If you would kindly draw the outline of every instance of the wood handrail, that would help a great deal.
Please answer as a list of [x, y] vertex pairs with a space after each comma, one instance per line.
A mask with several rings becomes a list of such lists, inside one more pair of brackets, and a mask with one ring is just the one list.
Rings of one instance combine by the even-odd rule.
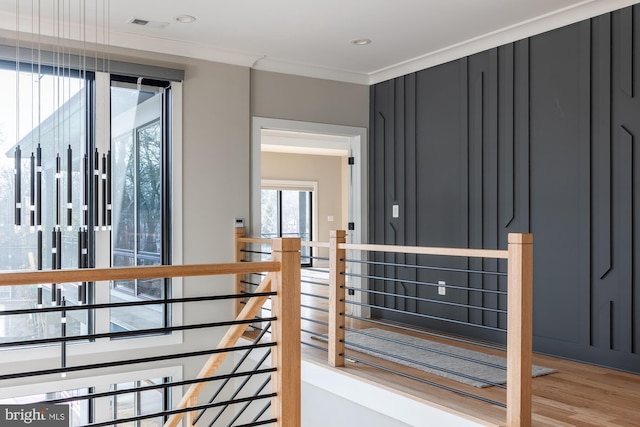
[[404, 246], [365, 244], [351, 244], [345, 243], [339, 245], [339, 249], [395, 253], [401, 253], [425, 255], [434, 255], [449, 256], [466, 257], [489, 258], [508, 259], [508, 250], [478, 249], [456, 248], [428, 247]]
[[240, 243], [249, 243], [266, 244], [270, 244], [272, 243], [272, 239], [266, 238], [258, 238], [244, 237], [240, 237], [236, 240]]
[[[236, 242], [239, 243], [246, 243], [267, 244], [272, 244], [272, 239], [264, 238], [237, 237]], [[308, 247], [329, 248], [329, 242], [304, 241], [301, 241], [301, 246]]]
[[266, 272], [275, 272], [280, 271], [280, 262], [238, 262], [237, 263], [203, 264], [167, 266], [148, 266], [61, 270], [37, 271], [28, 270], [0, 273], [0, 286], [28, 285], [50, 283], [91, 282], [117, 280], [126, 280], [160, 278], [219, 275]]
[[[344, 270], [345, 250], [459, 257], [503, 259], [508, 261], [508, 318], [507, 339], [508, 343], [507, 358], [507, 426], [512, 427], [531, 427], [531, 379], [532, 335], [532, 301], [533, 239], [531, 234], [521, 233], [509, 233], [508, 250], [463, 248], [429, 247], [344, 243], [345, 231], [332, 232], [332, 242], [300, 242], [307, 247], [326, 247], [330, 249], [330, 256], [329, 335], [328, 343], [329, 365], [334, 366], [341, 366], [339, 355], [343, 353], [340, 343], [343, 331], [338, 314], [344, 312], [344, 288], [338, 276], [340, 270]], [[332, 324], [332, 318], [338, 318]]]
[[301, 246], [306, 247], [325, 248], [329, 248], [331, 243], [327, 242], [323, 242], [305, 241], [301, 241]]

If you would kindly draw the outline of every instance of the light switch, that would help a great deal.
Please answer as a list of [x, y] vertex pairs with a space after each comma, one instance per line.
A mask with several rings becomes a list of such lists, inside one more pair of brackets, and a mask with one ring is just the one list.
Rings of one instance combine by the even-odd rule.
[[399, 206], [398, 204], [394, 204], [392, 208], [392, 217], [395, 218], [399, 218]]

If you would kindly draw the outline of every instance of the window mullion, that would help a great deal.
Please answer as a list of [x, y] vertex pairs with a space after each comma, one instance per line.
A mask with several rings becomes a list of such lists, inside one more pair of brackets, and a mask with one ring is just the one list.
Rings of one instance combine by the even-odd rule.
[[[96, 83], [94, 123], [95, 135], [95, 147], [99, 153], [106, 153], [110, 148], [110, 78], [109, 74], [103, 73], [96, 73]], [[103, 231], [98, 229], [99, 224], [93, 224], [93, 228], [90, 227], [90, 235], [93, 231], [95, 242], [95, 268], [110, 268], [112, 263], [111, 256], [111, 236], [109, 231]], [[111, 328], [110, 321], [110, 310], [97, 310], [95, 313], [95, 329], [96, 333], [102, 333], [109, 332]], [[111, 284], [106, 282], [96, 282], [94, 292], [96, 302], [108, 302], [110, 299], [110, 288]], [[100, 199], [100, 186], [92, 197]], [[88, 208], [92, 210], [96, 204], [90, 203]], [[93, 153], [90, 153], [90, 158], [92, 158]], [[92, 214], [88, 217], [93, 218]]]

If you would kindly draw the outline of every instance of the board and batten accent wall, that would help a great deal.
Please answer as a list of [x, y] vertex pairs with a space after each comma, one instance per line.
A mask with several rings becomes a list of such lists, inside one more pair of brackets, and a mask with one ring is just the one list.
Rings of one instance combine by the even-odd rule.
[[[634, 6], [371, 86], [370, 93], [370, 243], [506, 249], [508, 232], [530, 232], [534, 234], [534, 350], [640, 373], [640, 149], [636, 146], [640, 131], [640, 6]], [[502, 315], [425, 304], [386, 297], [375, 302], [408, 311], [429, 310], [471, 323], [505, 327]], [[507, 308], [503, 297], [471, 295], [466, 290], [438, 297], [436, 290], [377, 283], [377, 288], [429, 298]], [[500, 342], [499, 334], [463, 326], [449, 327], [426, 319], [421, 325]], [[470, 274], [464, 286], [503, 290], [507, 284], [494, 278], [480, 279]], [[481, 264], [473, 260], [460, 260], [451, 266], [491, 269], [506, 267], [495, 262]], [[376, 309], [374, 316], [409, 322], [409, 317]], [[455, 280], [445, 274], [417, 276], [424, 280]], [[400, 218], [392, 218], [392, 205], [399, 204]], [[416, 259], [388, 259], [410, 263]]]

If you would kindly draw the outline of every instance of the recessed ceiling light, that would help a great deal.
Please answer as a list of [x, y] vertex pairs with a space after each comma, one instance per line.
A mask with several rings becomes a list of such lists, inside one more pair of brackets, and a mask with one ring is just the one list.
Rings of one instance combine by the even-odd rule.
[[370, 44], [372, 42], [370, 39], [364, 38], [360, 38], [362, 39], [352, 39], [350, 43], [355, 45], [362, 46]]
[[191, 23], [197, 20], [196, 19], [194, 16], [188, 15], [179, 15], [174, 18], [175, 20], [176, 21], [180, 23]]

